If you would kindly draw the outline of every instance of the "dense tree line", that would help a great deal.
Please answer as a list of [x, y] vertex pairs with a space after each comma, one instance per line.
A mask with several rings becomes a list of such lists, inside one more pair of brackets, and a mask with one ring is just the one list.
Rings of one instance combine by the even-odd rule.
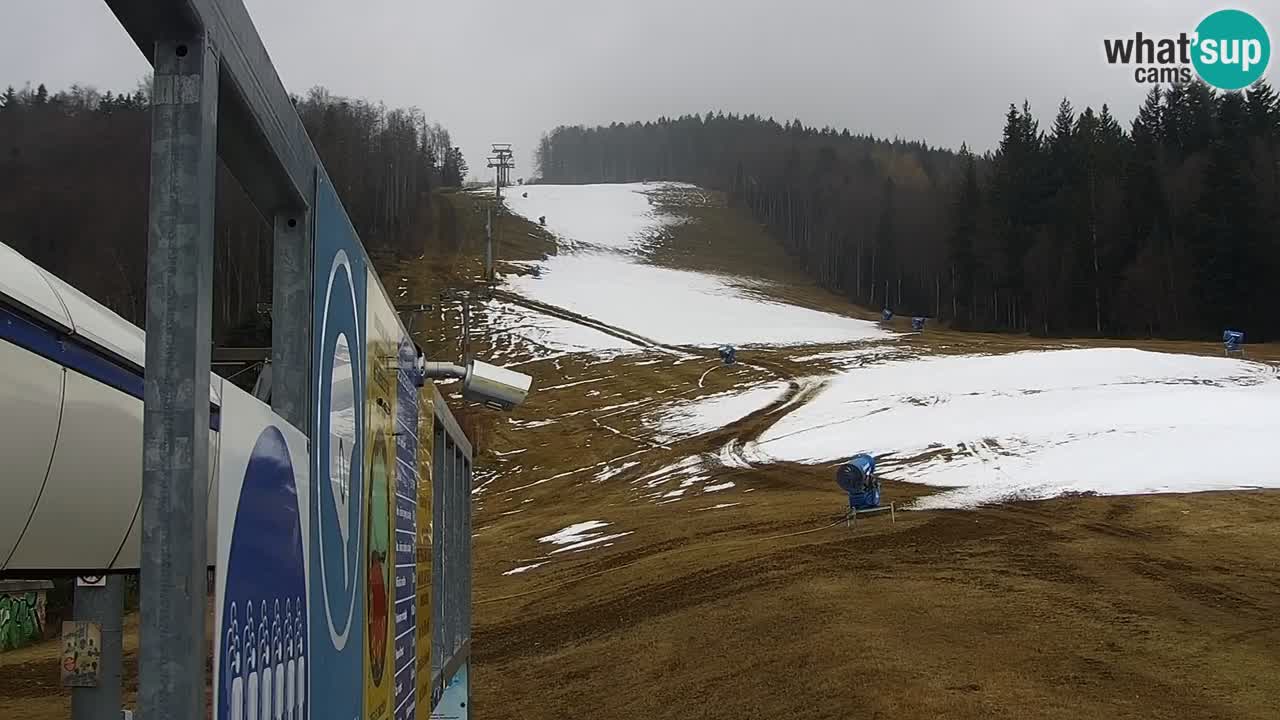
[[1027, 105], [1010, 107], [999, 148], [982, 156], [930, 147], [924, 143], [881, 139], [762, 118], [714, 113], [596, 128], [559, 127], [541, 140], [537, 153], [541, 181], [570, 183], [678, 179], [721, 190], [770, 229], [820, 283], [868, 306], [937, 317], [958, 327], [1066, 334], [1201, 336], [1232, 326], [1246, 330], [1253, 339], [1280, 337], [1280, 319], [1265, 311], [1280, 269], [1280, 101], [1265, 83], [1242, 93], [1220, 93], [1200, 83], [1152, 90], [1127, 131], [1106, 108], [1078, 112], [1064, 99], [1050, 129], [1043, 130]]
[[[149, 153], [149, 98], [145, 81], [133, 92], [116, 94], [79, 86], [51, 94], [44, 85], [18, 90], [11, 87], [0, 94], [0, 239], [138, 325], [144, 321]], [[304, 123], [366, 247], [373, 253], [421, 254], [432, 230], [432, 188], [460, 184], [467, 170], [463, 157], [444, 128], [428, 122], [418, 109], [388, 109], [384, 105], [334, 96], [319, 87], [294, 100]], [[257, 303], [270, 301], [272, 255], [270, 226], [251, 205], [233, 176], [219, 163], [217, 182], [214, 333], [218, 342], [262, 341], [266, 322], [257, 314]]]

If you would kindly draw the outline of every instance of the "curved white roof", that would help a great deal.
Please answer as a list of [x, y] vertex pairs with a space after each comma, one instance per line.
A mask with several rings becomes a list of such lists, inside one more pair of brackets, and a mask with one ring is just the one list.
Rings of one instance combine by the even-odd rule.
[[141, 368], [145, 365], [145, 335], [144, 331], [57, 277], [40, 270], [59, 297], [70, 316], [74, 333], [101, 348]]
[[0, 243], [0, 293], [16, 304], [26, 308], [51, 321], [56, 325], [67, 331], [72, 330], [72, 322], [68, 312], [38, 266], [5, 244]]
[[[142, 369], [145, 363], [145, 335], [144, 331], [6, 245], [0, 242], [0, 300], [4, 298], [33, 314], [115, 356]], [[209, 399], [216, 404], [220, 400], [216, 388], [211, 386]]]

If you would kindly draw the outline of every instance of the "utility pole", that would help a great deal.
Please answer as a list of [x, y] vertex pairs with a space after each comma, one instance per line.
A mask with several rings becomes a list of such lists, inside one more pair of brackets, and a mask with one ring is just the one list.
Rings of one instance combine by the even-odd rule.
[[[493, 154], [487, 158], [488, 167], [495, 169], [495, 200], [494, 207], [501, 208], [501, 190], [504, 185], [509, 185], [509, 172], [514, 166], [513, 154], [510, 143], [494, 143], [491, 150]], [[487, 215], [486, 232], [485, 281], [491, 283], [494, 278], [493, 258], [493, 207]]]
[[494, 279], [493, 244], [493, 238], [492, 205], [487, 209], [485, 230], [486, 234], [485, 261], [485, 282], [492, 283]]
[[461, 305], [463, 323], [461, 347], [464, 366], [469, 366], [472, 359], [470, 344], [470, 306], [472, 301], [489, 299], [491, 295], [490, 289], [486, 286], [477, 290], [459, 290], [453, 289], [447, 290], [441, 294], [441, 298], [460, 301]]

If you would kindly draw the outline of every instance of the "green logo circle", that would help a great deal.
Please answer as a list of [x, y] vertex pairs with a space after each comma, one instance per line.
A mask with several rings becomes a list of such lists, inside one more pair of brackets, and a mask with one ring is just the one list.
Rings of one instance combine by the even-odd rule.
[[1223, 90], [1239, 90], [1256, 82], [1264, 73], [1269, 63], [1271, 50], [1269, 37], [1262, 23], [1247, 12], [1236, 10], [1220, 10], [1205, 17], [1196, 28], [1197, 35], [1192, 60], [1198, 75], [1208, 84]]

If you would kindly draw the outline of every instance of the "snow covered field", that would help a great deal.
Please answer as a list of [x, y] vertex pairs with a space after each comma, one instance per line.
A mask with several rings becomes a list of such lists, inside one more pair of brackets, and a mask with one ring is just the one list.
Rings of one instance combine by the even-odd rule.
[[809, 462], [834, 461], [862, 451], [891, 456], [882, 462], [882, 477], [953, 488], [920, 501], [920, 507], [966, 507], [1009, 499], [1041, 499], [1072, 492], [1127, 494], [1213, 490], [1252, 487], [1280, 487], [1280, 469], [1275, 466], [1271, 444], [1280, 434], [1280, 379], [1269, 366], [1241, 360], [1148, 352], [1130, 349], [1082, 349], [989, 356], [946, 356], [863, 367], [842, 373], [816, 398], [787, 415], [760, 437], [754, 449], [775, 459]]
[[545, 261], [538, 276], [508, 278], [506, 289], [595, 319], [668, 344], [710, 346], [722, 343], [741, 345], [791, 345], [807, 343], [833, 343], [889, 336], [874, 323], [755, 298], [723, 277], [644, 264], [643, 252], [652, 233], [669, 220], [653, 214], [644, 190], [662, 187], [658, 184], [572, 186], [530, 185], [511, 192], [505, 200], [511, 210], [534, 222], [545, 214], [548, 229], [558, 236], [561, 252]]
[[595, 329], [508, 303], [494, 300], [485, 305], [487, 315], [484, 327], [476, 330], [487, 336], [493, 348], [491, 359], [502, 360], [513, 357], [531, 358], [549, 357], [562, 353], [636, 350], [638, 346]]
[[788, 383], [778, 381], [703, 397], [669, 406], [652, 416], [651, 422], [656, 431], [654, 438], [659, 442], [666, 443], [722, 428], [769, 405], [784, 395], [788, 388]]
[[[827, 385], [813, 398], [800, 397], [762, 437], [732, 439], [712, 464], [693, 457], [637, 480], [655, 502], [670, 503], [692, 494], [730, 488], [717, 479], [717, 467], [747, 468], [776, 461], [827, 463], [868, 451], [880, 457], [882, 477], [936, 486], [943, 490], [918, 502], [924, 508], [968, 507], [1014, 499], [1041, 499], [1069, 493], [1132, 494], [1280, 486], [1280, 469], [1273, 461], [1271, 444], [1280, 434], [1280, 375], [1270, 366], [1244, 360], [1150, 352], [1133, 349], [1066, 349], [995, 355], [929, 355], [930, 346], [908, 345], [873, 323], [764, 300], [746, 293], [743, 280], [650, 265], [645, 261], [655, 231], [673, 219], [656, 215], [645, 192], [660, 189], [660, 184], [525, 187], [511, 190], [506, 201], [511, 210], [535, 222], [544, 214], [561, 252], [540, 264], [538, 274], [507, 278], [506, 289], [667, 344], [706, 346], [718, 344], [789, 346], [792, 361], [820, 363]], [[730, 425], [775, 400], [787, 389], [783, 381], [667, 405], [645, 415], [644, 426], [660, 443], [674, 443]], [[590, 329], [499, 303], [499, 329], [550, 352], [621, 352], [629, 343]], [[635, 465], [600, 463], [595, 482], [607, 482]]]

